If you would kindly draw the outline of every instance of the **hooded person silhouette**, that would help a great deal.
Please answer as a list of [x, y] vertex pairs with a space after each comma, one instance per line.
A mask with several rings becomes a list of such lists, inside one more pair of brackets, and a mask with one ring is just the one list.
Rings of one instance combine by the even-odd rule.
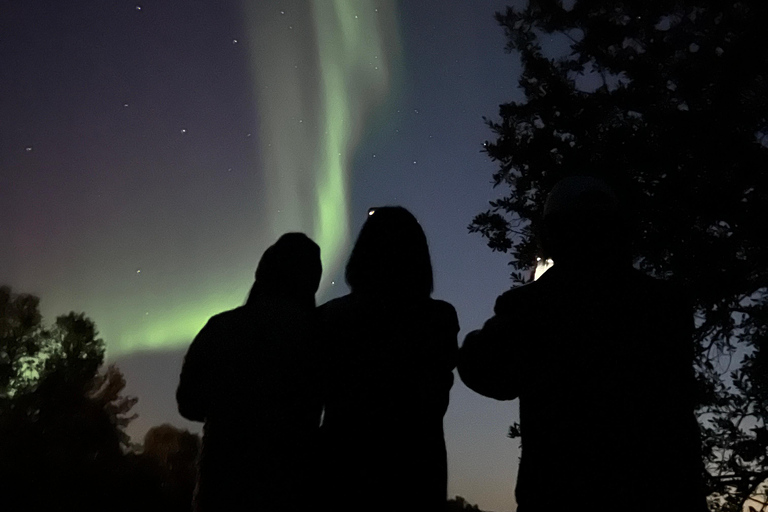
[[198, 482], [194, 499], [195, 509], [200, 512], [257, 509], [276, 511], [306, 510], [314, 493], [316, 443], [322, 407], [321, 381], [316, 342], [315, 294], [322, 272], [319, 247], [302, 233], [287, 233], [265, 251], [256, 270], [255, 281], [245, 305], [212, 317], [190, 345], [184, 361], [176, 396], [180, 414], [190, 420], [204, 422], [203, 448], [198, 466]]
[[[448, 405], [457, 351], [458, 320], [454, 308], [446, 302], [431, 299], [433, 284], [432, 269], [426, 236], [414, 216], [403, 207], [383, 207], [370, 210], [346, 265], [346, 279], [352, 292], [319, 307], [324, 333], [324, 354], [327, 366], [327, 391], [323, 424], [325, 492], [339, 510], [385, 511], [393, 509], [424, 512], [444, 509], [447, 496], [447, 470], [443, 420]], [[402, 496], [405, 502], [393, 504], [391, 496]]]
[[693, 316], [687, 300], [670, 283], [653, 279], [632, 268], [627, 220], [617, 194], [602, 181], [588, 177], [571, 177], [556, 184], [545, 203], [542, 248], [555, 265], [534, 282], [510, 290], [497, 298], [493, 317], [479, 330], [468, 334], [460, 350], [458, 368], [461, 379], [470, 388], [483, 395], [500, 400], [520, 399], [521, 456], [516, 493], [519, 512], [547, 511], [569, 509], [574, 505], [594, 511], [706, 511], [698, 426], [694, 417]]

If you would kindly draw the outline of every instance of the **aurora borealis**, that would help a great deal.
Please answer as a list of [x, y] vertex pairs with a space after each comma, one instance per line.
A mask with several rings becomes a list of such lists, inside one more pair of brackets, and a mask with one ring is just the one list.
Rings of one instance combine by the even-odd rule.
[[[209, 316], [243, 303], [261, 252], [285, 230], [304, 230], [323, 247], [325, 276], [317, 302], [345, 293], [342, 264], [369, 207], [400, 203], [414, 213], [428, 234], [435, 273], [435, 296], [457, 307], [463, 335], [490, 316], [495, 297], [510, 286], [505, 256], [491, 253], [479, 236], [467, 234], [467, 224], [496, 195], [489, 182], [495, 166], [481, 151], [483, 141], [492, 137], [481, 116], [494, 117], [501, 102], [519, 99], [516, 57], [504, 53], [504, 35], [492, 18], [507, 2], [424, 1], [404, 2], [343, 0], [230, 2], [187, 1], [3, 2], [0, 22], [0, 196], [0, 281], [17, 291], [39, 294], [45, 321], [70, 310], [82, 311], [95, 321], [107, 344], [109, 361], [117, 362], [126, 375], [129, 393], [140, 398], [129, 433], [139, 441], [149, 427], [166, 421], [199, 430], [200, 425], [183, 422], [176, 413], [173, 395], [184, 350]], [[445, 423], [451, 496], [459, 494], [486, 510], [512, 511], [517, 445], [504, 437], [517, 409], [472, 394], [456, 379]]]
[[269, 191], [267, 210], [272, 216], [270, 235], [275, 238], [285, 231], [298, 230], [310, 234], [322, 248], [323, 262], [328, 275], [338, 269], [343, 250], [349, 238], [349, 190], [350, 164], [368, 116], [386, 98], [391, 80], [391, 68], [395, 66], [399, 51], [396, 5], [390, 2], [333, 0], [335, 1], [284, 2], [278, 11], [269, 3], [246, 2], [242, 4], [248, 23], [250, 63], [254, 81], [261, 135], [259, 145], [263, 176]]

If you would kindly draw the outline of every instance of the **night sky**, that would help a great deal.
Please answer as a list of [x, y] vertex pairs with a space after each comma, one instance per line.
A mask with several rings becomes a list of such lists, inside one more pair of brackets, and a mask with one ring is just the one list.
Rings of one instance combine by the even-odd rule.
[[[44, 2], [0, 1], [0, 283], [40, 296], [45, 320], [73, 310], [92, 317], [107, 345], [109, 362], [117, 362], [128, 380], [127, 393], [140, 397], [129, 433], [138, 442], [149, 427], [165, 422], [199, 431], [202, 425], [185, 422], [176, 412], [174, 393], [185, 348], [210, 316], [243, 303], [261, 253], [285, 230], [302, 230], [323, 247], [325, 274], [317, 303], [346, 293], [342, 266], [369, 207], [398, 204], [414, 212], [428, 235], [435, 273], [435, 297], [451, 302], [458, 311], [463, 336], [490, 316], [495, 298], [510, 286], [507, 257], [490, 251], [481, 237], [466, 232], [471, 219], [503, 191], [493, 191], [490, 180], [496, 165], [481, 152], [483, 141], [493, 137], [481, 117], [495, 117], [499, 103], [523, 98], [517, 87], [519, 61], [504, 51], [505, 37], [492, 15], [509, 1], [425, 0], [406, 2], [351, 0], [221, 2], [185, 0], [136, 2], [91, 0]], [[449, 496], [460, 495], [486, 510], [511, 511], [519, 444], [506, 438], [507, 426], [517, 418], [517, 403], [499, 403], [470, 392], [456, 379], [444, 425], [449, 457]]]

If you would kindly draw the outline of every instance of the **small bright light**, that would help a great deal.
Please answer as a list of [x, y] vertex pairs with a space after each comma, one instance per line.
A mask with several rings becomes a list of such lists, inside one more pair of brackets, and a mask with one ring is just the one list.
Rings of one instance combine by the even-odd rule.
[[541, 260], [543, 259], [537, 256], [537, 265], [534, 271], [534, 281], [539, 279], [546, 271], [554, 265], [553, 260], [548, 258], [545, 260]]
[[374, 210], [370, 210], [368, 213], [369, 216], [372, 216], [374, 214]]

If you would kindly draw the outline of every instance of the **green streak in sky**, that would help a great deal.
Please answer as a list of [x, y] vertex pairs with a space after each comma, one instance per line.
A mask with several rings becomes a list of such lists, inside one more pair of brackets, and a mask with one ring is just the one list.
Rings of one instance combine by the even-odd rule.
[[[171, 321], [150, 321], [143, 325], [134, 327], [122, 335], [120, 345], [110, 351], [110, 356], [118, 356], [124, 353], [138, 352], [145, 350], [165, 350], [188, 346], [196, 335], [212, 315], [235, 306], [236, 305], [227, 305], [220, 308], [197, 308], [189, 311], [181, 316], [175, 318]], [[130, 346], [130, 350], [124, 349]]]
[[348, 121], [347, 105], [344, 101], [344, 84], [334, 72], [324, 73], [326, 111], [335, 113], [326, 117], [326, 134], [324, 142], [324, 151], [318, 177], [317, 188], [317, 212], [314, 231], [316, 241], [322, 250], [324, 268], [333, 268], [341, 260], [341, 251], [349, 234], [347, 176], [346, 144], [349, 134], [345, 131]]
[[307, 232], [321, 247], [325, 279], [332, 277], [343, 260], [349, 239], [350, 167], [358, 141], [364, 132], [367, 118], [386, 97], [389, 87], [392, 62], [399, 50], [395, 2], [378, 0], [312, 0], [281, 3], [280, 10], [257, 1], [243, 4], [250, 20], [249, 43], [259, 119], [260, 156], [266, 197], [264, 201], [269, 222], [269, 242], [287, 230]]
[[[118, 318], [108, 314], [107, 305], [95, 305], [87, 310], [95, 313], [91, 317], [97, 321], [97, 326], [109, 344], [109, 359], [140, 351], [169, 350], [188, 346], [210, 317], [223, 311], [234, 308], [242, 304], [251, 283], [244, 279], [238, 283], [226, 278], [221, 281], [213, 279], [199, 286], [190, 285], [181, 296], [200, 297], [202, 300], [164, 300], [151, 306], [151, 312], [147, 312], [138, 304], [125, 303], [122, 314]], [[253, 271], [244, 267], [241, 273], [247, 276]], [[140, 302], [152, 301], [150, 297], [144, 297]], [[120, 333], [116, 337], [110, 333]]]
[[[144, 350], [166, 350], [187, 346], [212, 315], [241, 305], [251, 284], [257, 257], [285, 231], [303, 231], [312, 237], [322, 248], [324, 277], [318, 296], [322, 297], [346, 256], [350, 231], [350, 180], [356, 147], [373, 113], [388, 97], [392, 75], [400, 50], [395, 0], [284, 0], [280, 2], [244, 0], [241, 5], [247, 31], [242, 41], [248, 45], [248, 60], [257, 107], [258, 129], [257, 133], [259, 166], [254, 171], [254, 217], [260, 224], [244, 235], [249, 241], [248, 246], [228, 248], [226, 258], [217, 260], [217, 264], [227, 261], [226, 271], [209, 274], [188, 263], [163, 269], [140, 288], [125, 287], [120, 315], [115, 315], [107, 303], [82, 304], [110, 343], [110, 358]], [[195, 297], [171, 302], [166, 297], [166, 289], [173, 288], [177, 297]], [[61, 298], [61, 308], [71, 307], [66, 296]]]
[[[349, 167], [355, 147], [365, 124], [365, 118], [373, 106], [383, 100], [389, 85], [387, 57], [377, 3], [369, 0], [314, 0], [313, 5], [321, 77], [320, 92], [324, 131], [320, 135], [322, 154], [317, 183], [317, 207], [314, 234], [325, 255], [326, 266], [333, 268], [340, 262], [349, 234], [349, 198], [348, 187], [350, 172]], [[381, 7], [390, 12], [394, 11], [394, 3]]]

